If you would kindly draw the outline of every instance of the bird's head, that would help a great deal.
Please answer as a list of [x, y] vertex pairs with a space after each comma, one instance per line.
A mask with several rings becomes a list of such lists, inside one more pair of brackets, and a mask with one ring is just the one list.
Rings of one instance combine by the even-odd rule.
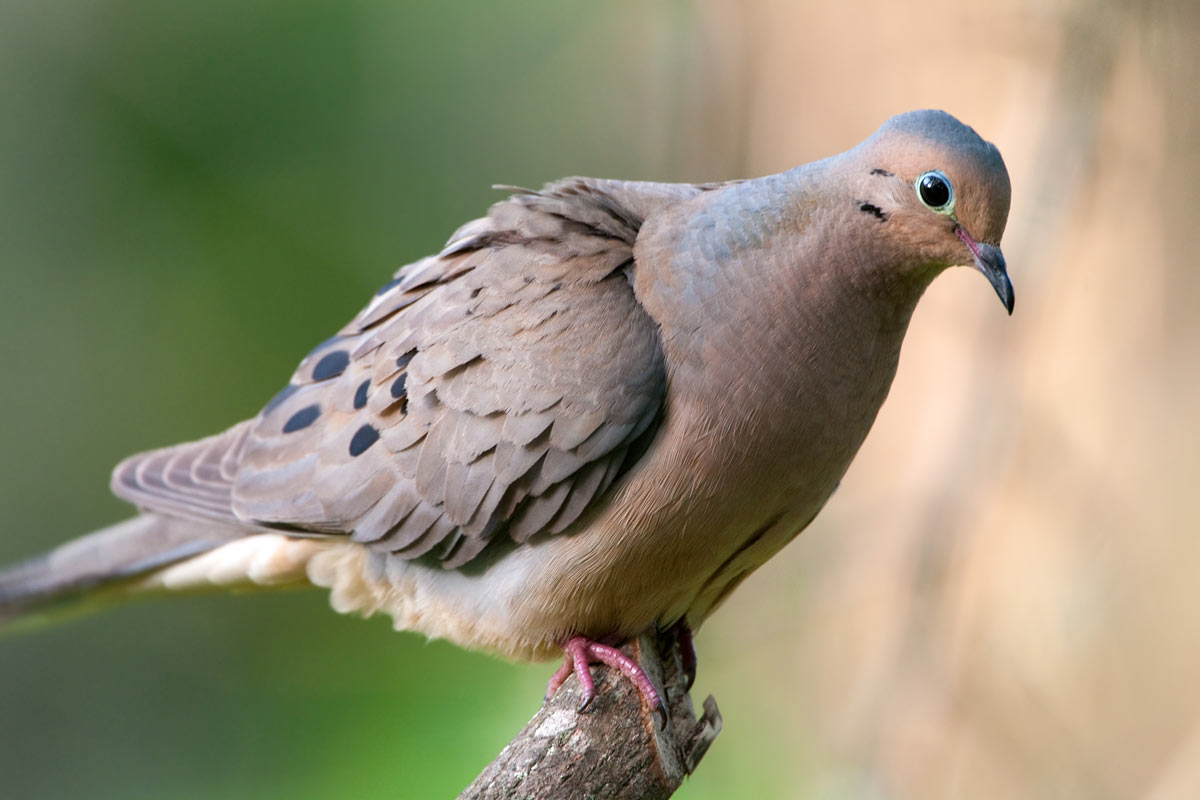
[[857, 211], [881, 226], [903, 269], [939, 270], [947, 266], [972, 264], [988, 279], [1011, 315], [1014, 302], [1013, 289], [999, 245], [1009, 210], [1011, 189], [1007, 171], [997, 148], [952, 116], [942, 111], [924, 110], [897, 115], [886, 122], [875, 134], [847, 154], [844, 163]]

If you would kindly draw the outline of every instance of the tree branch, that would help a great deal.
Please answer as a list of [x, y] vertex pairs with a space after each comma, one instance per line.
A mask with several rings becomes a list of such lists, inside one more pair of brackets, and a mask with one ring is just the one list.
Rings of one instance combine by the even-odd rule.
[[598, 694], [586, 712], [577, 712], [581, 699], [579, 682], [572, 676], [461, 795], [458, 800], [503, 800], [588, 797], [597, 800], [659, 800], [670, 797], [694, 769], [720, 731], [723, 723], [712, 695], [704, 701], [704, 714], [697, 720], [689, 694], [682, 687], [681, 669], [673, 646], [656, 645], [654, 637], [645, 634], [623, 648], [639, 662], [657, 687], [665, 687], [670, 717], [665, 727], [644, 707], [632, 683], [615, 670], [599, 666], [592, 668]]

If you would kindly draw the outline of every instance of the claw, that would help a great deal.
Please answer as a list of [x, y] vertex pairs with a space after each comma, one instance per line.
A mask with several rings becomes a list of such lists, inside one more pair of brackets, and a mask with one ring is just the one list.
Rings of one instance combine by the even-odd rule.
[[598, 662], [619, 670], [633, 683], [643, 701], [651, 711], [655, 712], [664, 727], [667, 721], [667, 713], [656, 689], [640, 665], [619, 649], [580, 636], [571, 638], [563, 646], [566, 657], [563, 664], [550, 680], [546, 696], [547, 700], [555, 694], [570, 674], [575, 673], [581, 684], [583, 699], [578, 711], [583, 712], [588, 708], [596, 695], [595, 687], [590, 671], [589, 662]]
[[582, 699], [579, 711], [584, 711], [591, 703], [595, 696], [595, 688], [588, 664], [590, 641], [581, 637], [576, 637], [568, 642], [566, 649], [571, 671], [575, 673], [580, 683], [582, 691]]
[[681, 618], [673, 627], [683, 673], [685, 691], [690, 691], [695, 681], [698, 660], [694, 644], [692, 631], [685, 618]]

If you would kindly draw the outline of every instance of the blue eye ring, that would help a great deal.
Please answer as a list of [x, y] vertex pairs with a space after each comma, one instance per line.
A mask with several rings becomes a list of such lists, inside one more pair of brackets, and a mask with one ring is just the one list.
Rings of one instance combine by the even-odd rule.
[[954, 186], [948, 177], [941, 170], [931, 170], [925, 172], [917, 178], [914, 184], [918, 197], [925, 206], [936, 213], [944, 215], [950, 215], [954, 213], [955, 197]]

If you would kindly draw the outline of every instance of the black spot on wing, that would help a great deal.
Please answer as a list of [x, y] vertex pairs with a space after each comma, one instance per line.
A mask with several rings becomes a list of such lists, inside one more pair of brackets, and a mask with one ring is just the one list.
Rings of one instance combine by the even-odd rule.
[[881, 221], [887, 221], [887, 214], [882, 209], [875, 205], [863, 202], [859, 206], [859, 210], [865, 213], [871, 214]]
[[321, 381], [336, 377], [342, 373], [349, 364], [350, 358], [349, 352], [345, 350], [339, 350], [328, 353], [321, 358], [313, 369], [312, 374], [313, 381]]
[[362, 382], [356, 390], [353, 402], [353, 406], [355, 410], [359, 410], [366, 406], [368, 395], [368, 391], [371, 380], [368, 378]]
[[353, 457], [357, 457], [368, 449], [378, 440], [380, 435], [377, 429], [369, 424], [364, 424], [356, 431], [351, 440], [349, 447], [349, 454]]
[[401, 283], [404, 278], [402, 277], [396, 277], [386, 283], [376, 292], [376, 297], [384, 294]]
[[310, 358], [316, 354], [328, 348], [332, 344], [344, 338], [341, 334], [336, 334], [318, 344], [314, 347], [305, 355], [305, 359]]
[[413, 349], [403, 354], [396, 359], [396, 365], [401, 369], [406, 368], [416, 354], [417, 350]]
[[397, 399], [406, 396], [406, 381], [407, 373], [402, 371], [396, 378], [391, 385], [390, 390], [391, 396]]
[[320, 407], [317, 405], [310, 405], [296, 412], [287, 420], [282, 429], [283, 433], [289, 433], [304, 429], [313, 423], [320, 416]]

